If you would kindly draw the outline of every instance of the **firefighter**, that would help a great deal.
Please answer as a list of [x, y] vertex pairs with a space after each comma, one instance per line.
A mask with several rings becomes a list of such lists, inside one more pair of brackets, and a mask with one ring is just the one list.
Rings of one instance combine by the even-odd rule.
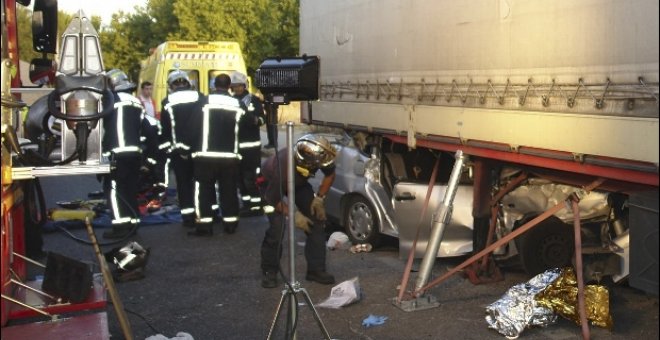
[[[137, 198], [139, 183], [139, 178], [138, 174], [142, 165], [142, 158], [141, 137], [147, 137], [151, 126], [145, 116], [144, 108], [138, 99], [131, 94], [135, 90], [136, 86], [122, 70], [114, 69], [106, 72], [115, 97], [114, 113], [103, 119], [104, 134], [102, 144], [104, 155], [110, 159], [112, 164], [111, 171], [104, 184], [112, 212], [112, 229], [103, 234], [104, 238], [113, 239], [126, 237], [134, 232], [140, 220]], [[158, 143], [151, 137], [147, 142], [146, 155], [153, 155]]]
[[[304, 252], [307, 264], [306, 280], [313, 281], [323, 284], [331, 284], [335, 282], [334, 277], [326, 271], [326, 264], [325, 227], [326, 217], [324, 199], [335, 178], [335, 163], [336, 151], [324, 137], [313, 135], [305, 135], [298, 139], [293, 149], [295, 166], [294, 183], [295, 195], [295, 226], [303, 230], [307, 236]], [[288, 206], [283, 199], [281, 195], [287, 195], [287, 168], [288, 150], [285, 147], [264, 161], [259, 182], [264, 201], [264, 210], [269, 220], [270, 225], [265, 234], [261, 248], [262, 288], [273, 288], [277, 286], [277, 274], [281, 255], [284, 217], [288, 215], [288, 209], [294, 209]], [[324, 175], [316, 194], [308, 180], [316, 174], [320, 170]]]
[[233, 72], [231, 79], [231, 89], [235, 98], [241, 101], [247, 109], [246, 113], [240, 123], [239, 128], [239, 150], [241, 157], [239, 172], [239, 188], [242, 205], [241, 215], [245, 215], [249, 216], [261, 214], [262, 210], [261, 205], [261, 198], [255, 182], [256, 178], [260, 171], [261, 155], [261, 143], [260, 128], [265, 122], [266, 117], [260, 99], [247, 91], [248, 80], [246, 75], [240, 72]]
[[208, 96], [207, 101], [203, 108], [199, 125], [196, 130], [199, 138], [192, 155], [194, 163], [195, 193], [195, 206], [197, 218], [196, 230], [190, 234], [202, 236], [211, 236], [213, 232], [213, 223], [215, 215], [213, 205], [216, 201], [215, 185], [217, 182], [220, 198], [220, 206], [225, 233], [230, 234], [234, 233], [239, 222], [239, 203], [237, 193], [238, 168], [240, 160], [238, 136], [239, 122], [245, 113], [238, 100], [228, 93], [231, 79], [228, 74], [220, 74], [215, 79], [216, 92]]
[[[184, 227], [195, 227], [194, 185], [193, 174], [193, 163], [191, 155], [193, 148], [200, 131], [195, 129], [200, 125], [198, 121], [201, 117], [202, 108], [206, 100], [205, 96], [200, 92], [194, 89], [186, 72], [181, 70], [175, 70], [168, 75], [168, 95], [163, 100], [161, 114], [162, 140], [159, 148], [165, 151], [170, 159], [167, 165], [172, 165], [175, 177], [178, 200]], [[170, 172], [166, 166], [163, 174]]]
[[147, 209], [159, 208], [161, 202], [165, 196], [168, 183], [165, 171], [167, 159], [167, 154], [159, 148], [159, 143], [162, 139], [162, 129], [159, 121], [147, 113], [145, 107], [145, 118], [149, 125], [145, 132], [144, 136], [141, 138], [143, 151], [149, 150], [143, 153], [144, 155], [141, 170], [141, 177], [142, 183], [140, 190], [146, 200], [148, 200]]

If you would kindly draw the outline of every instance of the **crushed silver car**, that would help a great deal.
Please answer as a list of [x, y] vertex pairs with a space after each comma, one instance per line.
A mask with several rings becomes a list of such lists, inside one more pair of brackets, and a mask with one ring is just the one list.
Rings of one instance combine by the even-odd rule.
[[[384, 138], [358, 133], [352, 135], [342, 133], [320, 133], [337, 149], [336, 178], [326, 200], [326, 208], [330, 221], [340, 226], [354, 244], [367, 243], [377, 246], [383, 234], [399, 239], [400, 258], [407, 257], [419, 228], [419, 236], [415, 250], [415, 257], [421, 258], [426, 250], [434, 213], [442, 201], [454, 160], [452, 154], [421, 147], [412, 149]], [[562, 209], [559, 213], [547, 219], [513, 241], [494, 252], [498, 259], [508, 259], [519, 255], [524, 269], [531, 274], [537, 274], [547, 269], [571, 264], [574, 248], [571, 209]], [[531, 177], [502, 198], [495, 233], [497, 238], [503, 237], [529, 220], [563, 200], [578, 188]], [[474, 229], [472, 171], [469, 162], [462, 176], [454, 199], [451, 220], [445, 230], [437, 255], [442, 258], [471, 254], [478, 231]], [[599, 246], [608, 242], [616, 246], [627, 247], [627, 232], [614, 235], [602, 235], [602, 225], [610, 220], [611, 207], [606, 193], [594, 191], [582, 198], [579, 203], [581, 220], [587, 236], [593, 236]], [[426, 210], [422, 212], [436, 158], [440, 164]], [[520, 169], [507, 169], [500, 172], [499, 184], [503, 186], [518, 173]], [[318, 186], [318, 179], [311, 179], [312, 186]]]

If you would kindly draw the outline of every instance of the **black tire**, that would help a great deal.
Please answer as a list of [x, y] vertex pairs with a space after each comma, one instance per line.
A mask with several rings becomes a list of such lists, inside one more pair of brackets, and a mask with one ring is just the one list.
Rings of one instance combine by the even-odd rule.
[[364, 198], [360, 196], [355, 196], [350, 199], [346, 207], [343, 221], [344, 229], [350, 240], [354, 244], [361, 244], [368, 243], [375, 247], [379, 245], [381, 237], [379, 230], [379, 225], [375, 215], [375, 211], [369, 202]]
[[[552, 268], [560, 268], [571, 265], [574, 252], [574, 235], [572, 226], [568, 225], [555, 216], [551, 216], [518, 237], [516, 241], [516, 245], [519, 251], [520, 260], [524, 270], [531, 275], [535, 275]], [[522, 225], [533, 218], [524, 218], [519, 225]]]

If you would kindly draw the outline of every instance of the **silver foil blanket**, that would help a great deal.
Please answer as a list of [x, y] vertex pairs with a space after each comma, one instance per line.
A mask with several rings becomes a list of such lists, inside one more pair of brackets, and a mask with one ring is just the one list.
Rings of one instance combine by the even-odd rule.
[[549, 270], [537, 275], [527, 282], [512, 286], [499, 300], [486, 307], [486, 320], [490, 328], [497, 330], [500, 333], [510, 339], [516, 339], [526, 327], [537, 326], [545, 327], [555, 322], [557, 317], [553, 310], [542, 306], [535, 301], [535, 296], [558, 278], [562, 271], [558, 268]]

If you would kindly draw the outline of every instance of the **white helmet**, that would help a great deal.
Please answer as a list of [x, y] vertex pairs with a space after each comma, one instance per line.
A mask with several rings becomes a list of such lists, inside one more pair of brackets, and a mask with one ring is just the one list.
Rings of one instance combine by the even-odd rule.
[[171, 90], [175, 91], [183, 89], [189, 89], [191, 86], [191, 82], [186, 72], [181, 70], [175, 70], [168, 75], [167, 83]]
[[247, 76], [244, 74], [240, 72], [236, 71], [237, 72], [233, 72], [231, 76], [231, 85], [242, 85], [247, 86]]
[[309, 170], [313, 170], [332, 165], [336, 156], [336, 151], [325, 137], [312, 134], [308, 134], [299, 138], [295, 145], [295, 158], [297, 165], [301, 166]]
[[115, 91], [120, 92], [126, 92], [126, 91], [130, 92], [134, 91], [137, 87], [137, 85], [129, 80], [129, 77], [122, 71], [118, 69], [112, 69], [105, 74], [109, 79]]

